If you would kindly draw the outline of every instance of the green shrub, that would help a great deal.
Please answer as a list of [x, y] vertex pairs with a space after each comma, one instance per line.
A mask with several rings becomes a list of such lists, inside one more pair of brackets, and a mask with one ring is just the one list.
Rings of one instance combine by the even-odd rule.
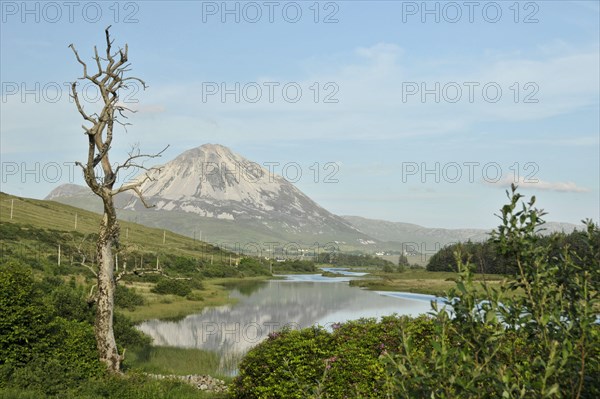
[[15, 365], [25, 364], [37, 353], [47, 351], [47, 345], [44, 339], [48, 334], [48, 324], [51, 319], [50, 310], [43, 301], [41, 291], [36, 287], [31, 270], [16, 260], [0, 264], [0, 365], [7, 363]]
[[210, 264], [210, 261], [202, 261], [198, 269], [203, 277], [212, 278], [238, 277], [240, 276], [240, 272], [236, 268], [221, 264]]
[[114, 333], [116, 341], [120, 351], [124, 349], [139, 348], [151, 343], [152, 339], [134, 327], [136, 325], [126, 316], [118, 312], [114, 313]]
[[191, 273], [196, 271], [197, 263], [195, 259], [187, 257], [178, 256], [171, 262], [170, 266], [174, 271], [182, 273]]
[[389, 377], [388, 384], [389, 394], [395, 397], [484, 398], [558, 398], [562, 397], [585, 398], [600, 398], [599, 374], [600, 334], [596, 317], [598, 301], [598, 226], [588, 221], [586, 240], [578, 243], [588, 249], [579, 253], [563, 246], [558, 257], [552, 242], [535, 235], [543, 223], [543, 211], [534, 208], [535, 197], [525, 204], [513, 185], [510, 202], [501, 209], [502, 223], [492, 235], [497, 254], [515, 275], [513, 279], [503, 282], [499, 288], [491, 288], [483, 282], [483, 296], [473, 282], [473, 263], [458, 250], [454, 255], [460, 275], [455, 287], [446, 294], [451, 299], [451, 309], [435, 308], [434, 332], [424, 347], [431, 348], [424, 354], [410, 345], [411, 336], [405, 337], [403, 350], [399, 354], [386, 356]]
[[270, 268], [269, 264], [264, 261], [254, 258], [242, 258], [239, 263], [238, 270], [245, 276], [251, 276], [270, 275]]
[[60, 317], [70, 320], [79, 321], [86, 321], [93, 325], [95, 314], [93, 307], [87, 303], [87, 294], [84, 290], [71, 287], [64, 284], [55, 287], [49, 294], [47, 298], [49, 305], [53, 311], [54, 315]]
[[165, 279], [160, 279], [156, 284], [150, 291], [157, 294], [169, 294], [176, 295], [184, 297], [189, 294], [190, 294], [192, 289], [190, 285], [189, 281], [185, 280]]
[[284, 272], [305, 273], [316, 272], [318, 271], [313, 261], [299, 260], [286, 260], [283, 262], [275, 262], [273, 265], [273, 271], [279, 273]]
[[325, 360], [333, 356], [331, 334], [321, 328], [314, 327], [301, 330], [287, 330], [270, 334], [269, 338], [254, 348], [244, 357], [239, 367], [239, 376], [235, 379], [233, 387], [233, 397], [238, 398], [277, 398], [304, 399], [311, 390], [316, 386], [316, 382], [321, 378], [325, 369]]
[[127, 287], [121, 284], [116, 286], [115, 297], [115, 305], [118, 307], [130, 310], [135, 310], [135, 306], [143, 306], [145, 303], [143, 296], [139, 294], [133, 289]]
[[[87, 304], [85, 292], [73, 282], [66, 284], [60, 279], [52, 277], [36, 282], [29, 267], [15, 261], [0, 263], [0, 391], [3, 389], [37, 393], [37, 398], [52, 395], [65, 398], [67, 392], [93, 378], [101, 376], [105, 368], [99, 361], [97, 351], [93, 325], [95, 309]], [[121, 349], [139, 347], [150, 344], [150, 339], [134, 328], [133, 322], [116, 312], [114, 323], [116, 341]]]
[[[7, 377], [0, 385], [21, 389], [31, 389], [41, 392], [45, 395], [53, 395], [79, 382], [96, 375], [103, 369], [98, 359], [94, 334], [92, 325], [87, 321], [85, 312], [73, 311], [66, 312], [64, 308], [55, 309], [52, 305], [57, 298], [73, 299], [69, 292], [73, 288], [66, 286], [59, 286], [45, 298], [26, 266], [15, 262], [0, 265], [0, 345], [0, 364], [3, 375]], [[71, 304], [77, 309], [78, 302], [68, 302], [65, 306]], [[66, 314], [74, 319], [68, 319], [57, 315]]]
[[422, 337], [414, 345], [424, 345], [419, 349], [424, 353], [424, 346], [433, 333], [433, 320], [425, 316], [416, 319], [395, 316], [383, 317], [379, 322], [374, 319], [362, 319], [341, 324], [334, 324], [332, 333], [316, 327], [293, 331], [287, 330], [270, 334], [269, 338], [250, 351], [244, 358], [239, 367], [239, 375], [234, 381], [232, 388], [233, 398], [362, 398], [387, 398], [386, 391], [387, 374], [384, 365], [380, 359], [382, 354], [398, 352], [401, 345], [402, 331]]

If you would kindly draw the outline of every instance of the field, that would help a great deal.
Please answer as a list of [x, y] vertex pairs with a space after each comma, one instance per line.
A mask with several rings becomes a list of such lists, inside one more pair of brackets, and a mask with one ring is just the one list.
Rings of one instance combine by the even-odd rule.
[[[101, 216], [95, 213], [55, 202], [17, 197], [0, 192], [0, 223], [13, 223], [23, 225], [30, 225], [38, 228], [68, 232], [76, 232], [85, 235], [89, 235], [97, 233], [99, 227]], [[121, 244], [128, 247], [142, 252], [155, 253], [159, 251], [177, 255], [198, 258], [208, 258], [212, 256], [215, 260], [219, 258], [226, 259], [232, 254], [222, 251], [211, 245], [167, 230], [148, 227], [138, 224], [121, 220]]]
[[[448, 272], [431, 272], [424, 270], [418, 270], [410, 269], [400, 273], [381, 273], [377, 272], [370, 275], [363, 279], [351, 280], [350, 285], [367, 289], [381, 291], [400, 291], [436, 295], [440, 295], [449, 289], [455, 286], [455, 281], [458, 277], [458, 273]], [[475, 281], [486, 281], [491, 287], [498, 286], [502, 281], [505, 276], [488, 274], [482, 274], [475, 277]]]

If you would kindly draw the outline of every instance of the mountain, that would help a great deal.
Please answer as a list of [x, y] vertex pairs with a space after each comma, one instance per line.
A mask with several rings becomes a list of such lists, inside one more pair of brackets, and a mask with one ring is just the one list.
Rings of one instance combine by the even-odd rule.
[[[284, 178], [275, 174], [220, 145], [206, 144], [184, 152], [163, 166], [160, 173], [152, 173], [152, 181], [146, 181], [141, 188], [148, 203], [155, 204], [154, 208], [147, 209], [135, 195], [128, 193], [120, 194], [115, 200], [120, 218], [153, 227], [164, 228], [235, 250], [241, 250], [250, 254], [263, 255], [277, 247], [281, 250], [297, 251], [299, 246], [308, 251], [339, 249], [348, 251], [359, 250], [370, 252], [383, 250], [406, 251], [412, 253], [430, 254], [447, 244], [468, 241], [481, 241], [489, 237], [489, 231], [481, 229], [453, 229], [429, 228], [413, 224], [376, 220], [353, 216], [339, 217], [321, 207]], [[99, 213], [102, 209], [101, 201], [86, 187], [66, 183], [55, 189], [45, 198]], [[549, 223], [545, 225], [545, 233], [560, 231], [570, 232], [579, 226], [567, 223]]]
[[89, 197], [91, 193], [89, 188], [87, 187], [74, 184], [64, 184], [59, 186], [50, 192], [45, 198], [45, 200], [52, 200], [70, 197], [78, 197], [80, 196], [85, 197]]
[[[231, 245], [245, 245], [251, 242], [264, 243], [276, 242], [282, 245], [291, 242], [322, 247], [333, 241], [352, 247], [363, 247], [374, 244], [375, 240], [358, 230], [347, 221], [322, 208], [285, 179], [252, 162], [221, 145], [207, 144], [186, 151], [164, 165], [161, 171], [151, 174], [152, 180], [147, 181], [140, 187], [148, 203], [154, 204], [154, 208], [148, 209], [134, 195], [127, 193], [120, 194], [115, 200], [120, 217], [153, 226], [168, 228], [187, 235], [201, 235], [212, 242], [226, 241]], [[57, 187], [45, 198], [95, 211], [101, 210], [100, 202], [87, 188], [70, 184]]]

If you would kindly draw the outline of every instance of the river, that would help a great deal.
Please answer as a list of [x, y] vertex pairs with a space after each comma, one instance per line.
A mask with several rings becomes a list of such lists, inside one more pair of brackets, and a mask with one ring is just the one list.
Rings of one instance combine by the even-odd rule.
[[335, 323], [366, 317], [378, 317], [394, 314], [415, 316], [431, 311], [431, 302], [435, 297], [428, 295], [397, 292], [369, 291], [347, 285], [349, 280], [360, 277], [365, 274], [350, 272], [343, 269], [329, 268], [324, 270], [344, 274], [344, 277], [324, 277], [319, 274], [279, 276], [282, 280], [256, 281], [240, 284], [231, 289], [230, 296], [238, 300], [235, 304], [204, 309], [202, 313], [190, 315], [178, 321], [152, 320], [143, 323], [137, 328], [152, 337], [155, 345], [194, 348], [217, 352], [221, 359], [220, 371], [225, 374], [234, 374], [238, 362], [249, 349], [267, 337], [270, 332], [286, 327], [295, 329], [308, 327], [316, 324], [329, 328]]

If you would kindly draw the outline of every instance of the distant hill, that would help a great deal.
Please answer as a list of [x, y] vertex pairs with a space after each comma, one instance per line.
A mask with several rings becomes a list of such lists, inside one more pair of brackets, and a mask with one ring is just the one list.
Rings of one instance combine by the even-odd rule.
[[[477, 242], [486, 240], [490, 235], [490, 231], [483, 229], [455, 229], [429, 228], [413, 224], [398, 222], [392, 222], [383, 220], [369, 219], [357, 216], [341, 216], [347, 221], [366, 234], [380, 241], [385, 242], [391, 247], [395, 247], [397, 243], [405, 243], [403, 244], [415, 243], [420, 246], [423, 244], [426, 249], [432, 249], [437, 246], [442, 247], [449, 244], [460, 242], [470, 241]], [[556, 232], [561, 232], [570, 233], [576, 229], [583, 229], [584, 225], [577, 225], [568, 223], [552, 222], [547, 222], [543, 227], [542, 234], [548, 234]]]
[[474, 241], [482, 241], [488, 238], [489, 232], [483, 229], [455, 229], [429, 228], [414, 224], [364, 218], [357, 216], [341, 216], [347, 221], [366, 234], [380, 241], [402, 243], [416, 243], [420, 244], [424, 243], [431, 248], [437, 244], [443, 246], [452, 243], [461, 242], [469, 240]]

